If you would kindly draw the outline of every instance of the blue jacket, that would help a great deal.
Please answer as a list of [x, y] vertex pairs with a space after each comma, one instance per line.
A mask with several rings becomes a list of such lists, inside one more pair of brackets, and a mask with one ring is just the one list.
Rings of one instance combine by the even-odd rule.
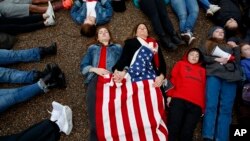
[[244, 76], [248, 83], [249, 81], [250, 83], [250, 58], [246, 58], [246, 59], [241, 60], [241, 64], [243, 72], [244, 72]]
[[[111, 0], [100, 0], [99, 2], [98, 0], [95, 8], [96, 12], [96, 25], [99, 25], [104, 24], [110, 21], [111, 17], [112, 17], [113, 11], [111, 4]], [[78, 24], [82, 24], [86, 18], [87, 9], [86, 6], [86, 2], [85, 2], [81, 0], [76, 0], [74, 3], [73, 8], [72, 6], [71, 11], [70, 13], [73, 20], [75, 22]]]
[[[93, 72], [89, 72], [89, 69], [92, 67], [98, 67], [99, 63], [101, 46], [100, 44], [94, 44], [90, 46], [89, 47], [86, 54], [83, 56], [80, 67], [81, 71], [82, 74], [85, 75], [85, 79], [84, 83], [89, 83], [92, 78], [93, 78], [94, 74]], [[110, 44], [107, 48], [106, 65], [106, 69], [111, 72], [112, 70], [112, 68], [120, 57], [122, 52], [122, 49], [120, 44]]]

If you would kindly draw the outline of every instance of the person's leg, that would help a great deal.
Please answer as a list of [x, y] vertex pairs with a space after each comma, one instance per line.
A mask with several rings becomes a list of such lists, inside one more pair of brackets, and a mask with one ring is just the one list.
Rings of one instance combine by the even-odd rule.
[[46, 3], [50, 0], [32, 0], [30, 1], [34, 4]]
[[18, 88], [10, 89], [0, 89], [0, 112], [2, 112], [4, 111], [11, 106], [28, 100], [35, 96], [40, 94], [44, 92], [39, 85], [40, 81], [37, 83], [26, 86]]
[[228, 141], [229, 139], [229, 128], [232, 118], [232, 112], [234, 101], [236, 94], [236, 82], [227, 82], [224, 80], [222, 84], [221, 90], [220, 101], [218, 116], [217, 128], [216, 133], [215, 140], [224, 141]]
[[185, 112], [185, 104], [183, 100], [174, 98], [171, 101], [169, 110], [168, 115], [167, 127], [169, 132], [169, 136], [168, 136], [169, 141], [176, 141], [178, 139], [181, 127], [182, 127], [182, 123]]
[[205, 10], [209, 9], [210, 2], [207, 0], [199, 0], [199, 2], [203, 9], [204, 8]]
[[214, 138], [215, 128], [216, 124], [217, 110], [219, 99], [220, 90], [221, 86], [221, 82], [220, 78], [213, 76], [208, 76], [206, 82], [206, 105], [203, 122], [202, 135], [203, 138], [207, 138], [212, 139]]
[[186, 114], [181, 131], [180, 140], [181, 141], [193, 141], [193, 134], [196, 127], [200, 119], [202, 112], [201, 107], [198, 106], [189, 102], [186, 102], [186, 107], [187, 109]]
[[87, 90], [87, 100], [86, 98], [87, 102], [87, 109], [89, 118], [90, 126], [90, 130], [89, 141], [97, 141], [96, 124], [96, 116], [95, 118], [96, 114], [95, 112], [96, 110], [96, 104], [95, 106], [96, 102], [95, 103], [96, 99], [96, 89], [97, 77], [94, 77], [90, 83], [89, 84]]
[[43, 21], [40, 22], [28, 24], [23, 25], [11, 24], [0, 25], [0, 31], [6, 33], [13, 35], [16, 35], [22, 33], [31, 32], [36, 30], [41, 29], [47, 26], [45, 24]]
[[58, 128], [57, 124], [47, 119], [33, 125], [27, 129], [20, 133], [6, 136], [0, 136], [0, 140], [3, 141], [39, 141], [59, 141], [60, 137], [59, 126]]
[[12, 18], [0, 17], [0, 27], [1, 25], [10, 24], [20, 25], [25, 24], [34, 23], [42, 21], [46, 20], [45, 19], [42, 14], [34, 14], [29, 16], [18, 18]]
[[184, 28], [185, 32], [189, 31], [193, 32], [194, 27], [198, 17], [199, 12], [199, 8], [198, 5], [197, 0], [185, 0], [187, 10], [188, 14]]
[[40, 51], [39, 48], [30, 48], [32, 49], [20, 50], [7, 50], [1, 49], [0, 52], [0, 65], [11, 64], [21, 62], [26, 62], [39, 61], [41, 57], [40, 55]]
[[18, 71], [20, 70], [6, 68], [0, 67], [0, 83], [31, 83], [29, 84], [33, 83], [36, 78], [37, 74], [38, 76], [38, 71]]
[[179, 21], [179, 24], [180, 32], [183, 32], [181, 33], [185, 32], [185, 27], [187, 16], [187, 12], [186, 5], [184, 0], [171, 0], [171, 6], [174, 11], [178, 17]]
[[0, 49], [0, 65], [13, 64], [13, 63], [24, 62], [29, 62], [38, 61], [42, 58], [43, 58], [48, 55], [55, 55], [57, 52], [57, 45], [54, 41], [49, 47], [40, 47], [28, 49], [22, 50], [10, 50]]

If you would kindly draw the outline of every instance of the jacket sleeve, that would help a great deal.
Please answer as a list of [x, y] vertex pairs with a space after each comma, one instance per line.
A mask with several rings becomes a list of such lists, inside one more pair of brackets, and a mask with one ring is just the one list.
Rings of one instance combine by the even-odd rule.
[[240, 47], [236, 46], [238, 47], [235, 47], [231, 50], [233, 50], [233, 54], [235, 57], [236, 62], [239, 63], [240, 63], [241, 58], [240, 51]]
[[113, 73], [117, 68], [117, 70], [121, 71], [125, 68], [123, 67], [129, 67], [130, 65], [130, 63], [134, 54], [133, 50], [132, 52], [131, 49], [134, 46], [130, 46], [128, 39], [127, 41], [126, 39], [125, 44], [122, 51], [120, 59], [119, 59], [112, 69]]
[[202, 53], [204, 61], [206, 64], [211, 64], [215, 62], [215, 59], [216, 57], [209, 55], [207, 55], [206, 51], [204, 46], [202, 46], [199, 48]]
[[180, 64], [178, 61], [174, 66], [171, 72], [171, 79], [170, 80], [174, 86], [174, 88], [168, 91], [167, 95], [170, 97], [172, 97], [174, 94], [174, 92], [176, 88], [176, 86], [178, 82], [179, 75], [178, 74], [180, 68]]
[[159, 72], [161, 75], [162, 73], [165, 78], [166, 74], [166, 63], [161, 50], [159, 46], [158, 50], [159, 62], [160, 64], [159, 68]]
[[79, 19], [84, 19], [83, 15], [81, 14], [82, 10], [81, 8], [83, 4], [83, 2], [79, 0], [76, 0], [74, 3], [72, 8], [71, 9], [70, 13], [71, 17], [75, 23], [80, 24], [82, 24], [82, 21]]
[[103, 14], [105, 18], [101, 18], [103, 19], [97, 24], [104, 24], [110, 21], [112, 17], [113, 13], [113, 9], [111, 4], [111, 0], [101, 0], [102, 9], [103, 13], [101, 14]]
[[89, 70], [92, 66], [92, 58], [90, 50], [91, 46], [90, 46], [87, 51], [87, 53], [83, 56], [80, 66], [80, 70], [83, 75], [87, 75], [89, 72]]

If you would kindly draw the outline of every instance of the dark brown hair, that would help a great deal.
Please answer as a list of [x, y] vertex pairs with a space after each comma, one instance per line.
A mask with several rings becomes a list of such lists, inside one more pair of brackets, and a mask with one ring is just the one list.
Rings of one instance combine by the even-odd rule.
[[98, 34], [99, 30], [103, 28], [107, 29], [108, 33], [109, 33], [110, 39], [109, 44], [112, 43], [114, 43], [114, 41], [111, 33], [108, 27], [104, 26], [100, 26], [96, 29], [94, 41], [93, 39], [89, 44], [88, 42], [87, 46], [94, 44], [103, 44], [99, 42], [98, 39]]
[[95, 35], [96, 29], [96, 25], [86, 24], [82, 24], [81, 27], [80, 32], [82, 36], [84, 36], [91, 37]]
[[230, 45], [226, 44], [225, 40], [219, 40], [215, 38], [209, 38], [211, 39], [207, 39], [205, 43], [206, 53], [207, 55], [211, 55], [211, 53], [213, 50], [217, 45], [223, 45], [228, 46]]
[[141, 26], [141, 24], [145, 25], [146, 29], [147, 27], [148, 34], [149, 36], [149, 30], [148, 26], [144, 23], [138, 23], [133, 29], [130, 37], [128, 38], [134, 38], [136, 35], [137, 30], [140, 24]]

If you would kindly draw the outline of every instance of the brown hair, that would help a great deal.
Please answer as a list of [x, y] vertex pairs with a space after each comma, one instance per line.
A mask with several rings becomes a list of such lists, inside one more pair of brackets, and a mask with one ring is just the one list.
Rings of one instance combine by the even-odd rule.
[[211, 55], [211, 53], [213, 50], [217, 45], [223, 45], [228, 46], [225, 41], [226, 40], [219, 40], [215, 38], [209, 38], [211, 39], [207, 39], [205, 43], [206, 53], [207, 55]]
[[246, 58], [242, 55], [242, 51], [241, 51], [243, 46], [248, 45], [250, 45], [250, 44], [246, 42], [242, 42], [239, 46], [240, 47], [241, 57], [244, 58]]
[[149, 30], [148, 26], [144, 23], [138, 23], [133, 29], [130, 37], [128, 38], [134, 38], [136, 35], [137, 30], [140, 24], [141, 26], [141, 24], [145, 25], [146, 29], [147, 27], [148, 34], [149, 36]]
[[99, 30], [103, 28], [107, 29], [108, 33], [109, 33], [110, 39], [109, 44], [112, 43], [114, 43], [114, 41], [111, 33], [108, 27], [104, 26], [100, 26], [96, 29], [95, 36], [94, 40], [93, 40], [89, 43], [86, 45], [89, 46], [93, 44], [103, 44], [99, 42], [98, 39], [98, 34]]
[[82, 24], [81, 27], [80, 32], [82, 36], [84, 36], [91, 37], [95, 35], [96, 29], [96, 25], [86, 24]]

